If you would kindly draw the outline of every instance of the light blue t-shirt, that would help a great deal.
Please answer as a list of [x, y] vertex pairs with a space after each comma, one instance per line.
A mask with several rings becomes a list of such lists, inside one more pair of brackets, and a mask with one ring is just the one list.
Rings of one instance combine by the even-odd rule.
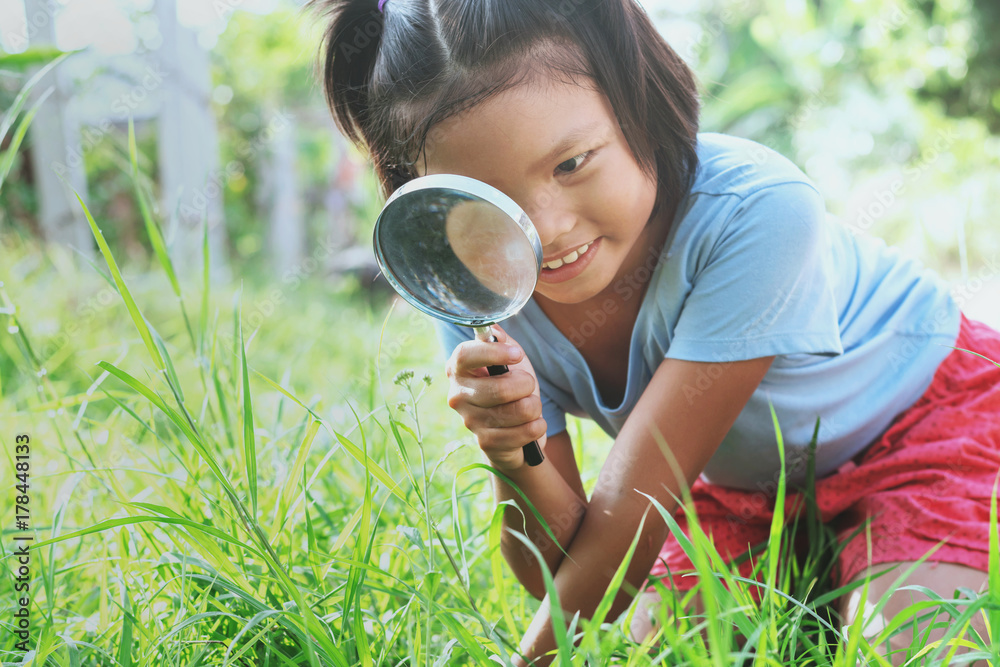
[[[706, 481], [724, 486], [773, 492], [781, 472], [777, 443], [769, 402], [774, 406], [785, 446], [787, 481], [794, 488], [805, 483], [808, 449], [818, 416], [821, 420], [815, 472], [819, 478], [833, 471], [878, 438], [894, 418], [922, 395], [959, 334], [960, 311], [943, 280], [877, 238], [854, 235], [826, 213], [822, 196], [794, 163], [760, 144], [727, 135], [704, 133], [698, 135], [698, 166], [693, 185], [680, 204], [662, 254], [651, 254], [644, 269], [653, 272], [632, 333], [626, 389], [621, 406], [605, 405], [587, 365], [570, 339], [589, 335], [587, 322], [564, 336], [531, 299], [519, 313], [501, 324], [524, 349], [538, 376], [548, 436], [566, 430], [565, 413], [594, 419], [608, 435], [615, 438], [663, 358], [722, 363], [778, 355], [701, 475]], [[435, 322], [447, 357], [461, 341], [473, 338], [473, 329]], [[624, 281], [612, 287], [621, 298], [638, 298], [637, 283]], [[715, 380], [711, 372], [687, 391], [692, 400]], [[610, 306], [606, 311], [593, 311], [587, 319], [595, 327], [614, 313]]]

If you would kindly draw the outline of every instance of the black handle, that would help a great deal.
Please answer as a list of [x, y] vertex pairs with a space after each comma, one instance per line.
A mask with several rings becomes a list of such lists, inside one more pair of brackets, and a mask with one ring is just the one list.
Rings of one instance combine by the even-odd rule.
[[[542, 463], [544, 459], [543, 455], [537, 441], [532, 441], [522, 447], [524, 457], [527, 464], [533, 467]], [[507, 365], [495, 365], [486, 367], [490, 376], [497, 376], [509, 372]], [[491, 342], [498, 342], [497, 337], [495, 335], [491, 337]]]

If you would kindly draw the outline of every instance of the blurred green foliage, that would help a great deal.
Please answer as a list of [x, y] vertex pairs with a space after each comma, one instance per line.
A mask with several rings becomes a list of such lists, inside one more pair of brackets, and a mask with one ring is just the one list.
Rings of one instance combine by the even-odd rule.
[[[672, 46], [695, 68], [704, 94], [702, 129], [752, 138], [774, 148], [800, 165], [826, 195], [829, 210], [858, 233], [878, 235], [954, 278], [1000, 247], [1000, 232], [992, 222], [991, 193], [1000, 188], [1000, 85], [1000, 6], [993, 0], [697, 0], [669, 2], [644, 2]], [[335, 167], [346, 149], [364, 176], [352, 205], [356, 240], [365, 243], [379, 205], [375, 183], [361, 155], [333, 140], [334, 128], [321, 93], [315, 68], [322, 27], [313, 15], [288, 2], [266, 16], [235, 10], [212, 52], [213, 96], [220, 137], [220, 165], [238, 160], [244, 172], [226, 183], [224, 205], [233, 261], [257, 263], [265, 253], [270, 188], [267, 163], [275, 130], [289, 123], [294, 129], [301, 198], [311, 240], [329, 227], [324, 201], [335, 184]], [[91, 209], [121, 223], [110, 242], [115, 250], [134, 257], [150, 251], [133, 205], [128, 204], [126, 180], [114, 167], [124, 158], [122, 137], [110, 137], [87, 154]], [[0, 221], [32, 230], [36, 207], [26, 161], [19, 161], [0, 200]], [[155, 179], [155, 127], [138, 123], [140, 148]], [[0, 76], [0, 104], [9, 103], [19, 77]], [[0, 60], [0, 69], [25, 57], [19, 54]]]
[[[919, 92], [921, 99], [941, 99], [949, 115], [957, 117], [972, 116], [984, 119], [993, 134], [1000, 134], [1000, 40], [995, 39], [1000, 32], [1000, 5], [994, 0], [972, 0], [969, 15], [969, 21], [963, 24], [963, 31], [968, 30], [970, 37], [968, 44], [958, 47], [967, 49], [967, 76], [958, 79], [937, 73], [928, 79], [926, 84]], [[932, 17], [936, 16], [937, 4], [924, 1], [919, 5], [926, 16]], [[942, 31], [935, 31], [935, 36], [940, 36]]]
[[329, 133], [310, 132], [296, 123], [295, 113], [314, 104], [312, 76], [304, 27], [291, 8], [281, 7], [271, 15], [263, 17], [240, 12], [235, 13], [212, 53], [213, 81], [225, 91], [221, 97], [225, 104], [215, 103], [219, 124], [221, 165], [235, 159], [243, 165], [243, 177], [231, 180], [225, 194], [225, 212], [229, 231], [239, 256], [251, 262], [259, 256], [264, 246], [263, 221], [266, 217], [266, 160], [272, 135], [286, 124], [295, 123], [299, 172], [303, 177], [303, 192], [310, 218], [316, 216], [315, 200], [325, 187], [331, 161]]
[[990, 199], [1000, 186], [1000, 140], [995, 134], [1000, 118], [1000, 97], [996, 93], [1000, 67], [995, 38], [1000, 14], [990, 0], [869, 0], [716, 0], [698, 3], [687, 13], [668, 10], [652, 11], [670, 44], [696, 68], [703, 91], [702, 129], [744, 136], [770, 146], [800, 165], [826, 196], [829, 211], [858, 234], [872, 234], [902, 248], [953, 279], [967, 275], [976, 264], [1000, 247], [1000, 232], [992, 222]]
[[265, 251], [264, 223], [271, 189], [266, 163], [275, 133], [290, 125], [294, 128], [299, 192], [310, 238], [316, 239], [325, 234], [329, 224], [324, 200], [335, 186], [336, 170], [345, 158], [370, 178], [358, 186], [366, 195], [349, 207], [356, 228], [355, 240], [366, 244], [379, 206], [375, 198], [375, 187], [361, 154], [348, 144], [334, 140], [336, 129], [323, 100], [316, 68], [322, 26], [312, 23], [311, 15], [295, 7], [282, 5], [266, 17], [236, 11], [212, 52], [213, 80], [226, 104], [215, 103], [219, 124], [222, 165], [234, 159], [243, 165], [243, 177], [231, 180], [225, 194], [226, 223], [239, 259], [250, 263], [262, 258]]

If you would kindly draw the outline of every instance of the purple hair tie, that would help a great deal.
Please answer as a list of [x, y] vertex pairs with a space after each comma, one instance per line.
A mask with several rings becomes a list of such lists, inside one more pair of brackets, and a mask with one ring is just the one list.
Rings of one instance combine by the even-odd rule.
[[384, 7], [388, 0], [379, 0], [378, 6], [378, 10], [382, 13], [384, 13]]

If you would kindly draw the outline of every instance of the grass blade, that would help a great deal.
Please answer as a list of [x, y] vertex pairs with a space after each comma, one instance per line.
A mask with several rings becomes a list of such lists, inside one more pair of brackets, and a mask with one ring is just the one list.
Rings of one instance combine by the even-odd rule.
[[241, 354], [241, 361], [243, 392], [243, 433], [246, 477], [251, 500], [253, 521], [257, 521], [258, 511], [258, 487], [255, 436], [253, 426], [253, 414], [248, 370], [246, 356], [246, 349], [243, 337], [241, 314], [237, 319], [239, 326], [239, 335]]
[[561, 667], [572, 667], [571, 657], [573, 648], [573, 644], [568, 634], [565, 618], [554, 582], [553, 577], [541, 553], [533, 542], [517, 531], [511, 531], [511, 535], [523, 543], [526, 548], [530, 551], [540, 566], [546, 592], [546, 598], [543, 604], [547, 604], [558, 652], [556, 657]]
[[119, 648], [117, 660], [121, 667], [132, 667], [132, 650], [133, 638], [132, 627], [133, 617], [131, 600], [129, 594], [127, 582], [127, 578], [123, 576], [119, 579], [122, 587], [123, 612], [122, 628], [119, 638]]
[[167, 251], [160, 226], [152, 214], [150, 205], [142, 184], [142, 178], [139, 170], [138, 157], [133, 120], [130, 115], [129, 122], [128, 145], [132, 184], [147, 234], [154, 252], [161, 266], [166, 273], [181, 309], [181, 313], [193, 348], [197, 352], [197, 343], [190, 320], [185, 309], [180, 285], [172, 262]]
[[136, 143], [133, 118], [130, 116], [128, 126], [128, 144], [133, 186], [148, 236], [152, 247], [173, 288], [175, 295], [181, 297], [181, 291], [172, 262], [167, 252], [164, 240], [159, 226], [154, 219], [146, 196], [141, 187], [141, 177], [138, 164], [138, 153]]
[[203, 235], [202, 242], [203, 261], [202, 268], [202, 297], [200, 313], [200, 320], [201, 324], [200, 331], [201, 337], [199, 347], [200, 350], [204, 350], [205, 340], [205, 336], [208, 326], [208, 318], [210, 287], [210, 258], [208, 234], [207, 207], [202, 220]]
[[12, 167], [20, 146], [34, 117], [42, 103], [53, 93], [55, 87], [50, 87], [35, 101], [20, 122], [13, 136], [7, 151], [0, 155], [0, 189], [2, 189], [4, 182]]
[[100, 361], [98, 365], [116, 377], [143, 396], [157, 407], [181, 430], [198, 452], [228, 493], [235, 497], [235, 492], [230, 481], [225, 473], [207, 450], [201, 438], [181, 415], [168, 406], [160, 397], [140, 381], [124, 371], [105, 361]]
[[[220, 540], [249, 551], [258, 557], [263, 558], [263, 553], [247, 543], [241, 541], [214, 527], [204, 525], [183, 517], [149, 516], [142, 516], [124, 517], [102, 521], [92, 526], [68, 533], [64, 533], [52, 538], [34, 544], [30, 549], [37, 549], [52, 544], [75, 538], [97, 533], [120, 526], [137, 524], [147, 522], [156, 522], [164, 524], [176, 524], [204, 532]], [[140, 506], [138, 502], [133, 504]]]
[[773, 406], [769, 400], [769, 405], [775, 430], [780, 462], [780, 473], [769, 534], [767, 551], [768, 567], [766, 582], [768, 592], [766, 608], [770, 634], [769, 640], [777, 646], [779, 639], [778, 635], [776, 615], [780, 597], [775, 594], [777, 587], [777, 570], [779, 562], [782, 529], [784, 525], [785, 496], [786, 484], [785, 476], [786, 466], [783, 438], [777, 416]]
[[623, 582], [627, 571], [642, 533], [649, 507], [643, 515], [637, 531], [628, 549], [626, 554], [614, 575], [605, 593], [591, 618], [591, 623], [598, 627], [602, 624], [607, 616]]
[[988, 582], [989, 596], [993, 604], [988, 616], [991, 646], [991, 650], [995, 664], [1000, 664], [1000, 526], [998, 526], [998, 485], [1000, 485], [1000, 471], [995, 478], [994, 486], [991, 498], [990, 515], [989, 568]]
[[40, 80], [60, 63], [75, 52], [63, 52], [63, 53], [41, 68], [24, 84], [9, 108], [0, 120], [0, 144], [3, 144], [9, 130], [15, 119], [19, 114], [24, 105], [31, 90]]
[[995, 365], [1000, 367], [1000, 363], [981, 354], [966, 349], [949, 346], [943, 346], [946, 347], [951, 347], [956, 350], [963, 351], [986, 360]]
[[148, 325], [126, 285], [109, 247], [88, 208], [78, 193], [74, 189], [73, 191], [84, 212], [93, 234], [128, 310], [131, 319], [139, 333], [158, 371], [162, 371], [166, 365], [153, 339]]
[[252, 371], [255, 375], [296, 403], [322, 424], [330, 435], [337, 439], [353, 458], [366, 467], [371, 474], [389, 491], [413, 511], [419, 511], [409, 501], [405, 493], [386, 471], [374, 461], [368, 459], [360, 448], [343, 435], [331, 428], [329, 424], [322, 417], [279, 384], [257, 371]]
[[507, 506], [517, 507], [515, 502], [508, 500], [498, 504], [494, 511], [489, 530], [489, 555], [493, 580], [493, 585], [496, 590], [504, 620], [507, 626], [508, 633], [512, 636], [517, 635], [517, 629], [507, 596], [504, 581], [501, 542], [503, 523], [503, 517]]
[[296, 458], [279, 493], [277, 506], [279, 521], [276, 527], [276, 534], [283, 528], [288, 519], [286, 514], [291, 504], [290, 496], [294, 488], [304, 476], [304, 468], [310, 449], [321, 424], [317, 420], [312, 420], [299, 448]]

